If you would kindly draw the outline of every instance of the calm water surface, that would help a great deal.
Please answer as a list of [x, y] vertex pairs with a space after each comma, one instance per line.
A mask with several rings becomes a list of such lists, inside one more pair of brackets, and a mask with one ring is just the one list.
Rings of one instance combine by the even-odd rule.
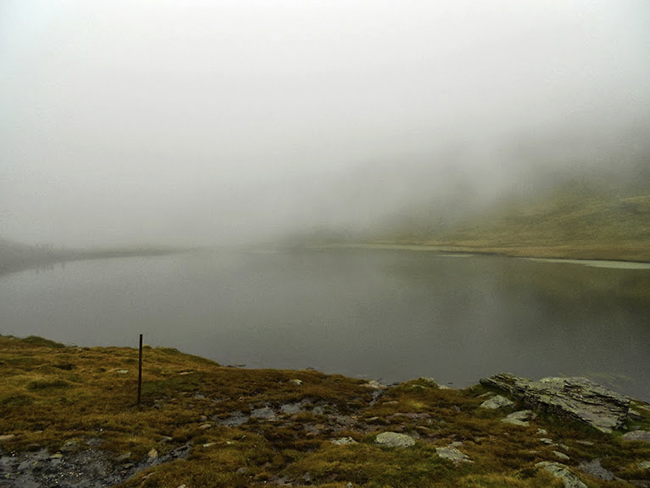
[[270, 252], [212, 253], [75, 262], [49, 270], [33, 270], [0, 276], [0, 333], [20, 336], [39, 335], [62, 342], [83, 345], [137, 345], [138, 333], [143, 333], [147, 344], [173, 347], [227, 364], [279, 368], [315, 368], [324, 372], [379, 379], [387, 383], [426, 376], [459, 388], [475, 383], [481, 377], [505, 371], [533, 378], [555, 375], [582, 375], [641, 399], [650, 401], [650, 269], [589, 268], [578, 264], [476, 256], [457, 257], [404, 250], [345, 250]]

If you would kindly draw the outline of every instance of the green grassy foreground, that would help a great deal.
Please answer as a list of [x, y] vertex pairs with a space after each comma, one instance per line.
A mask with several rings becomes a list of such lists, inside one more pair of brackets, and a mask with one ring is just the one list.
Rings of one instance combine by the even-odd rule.
[[[650, 460], [650, 444], [622, 441], [620, 433], [604, 434], [584, 426], [541, 415], [526, 427], [499, 422], [512, 408], [497, 411], [478, 408], [491, 392], [481, 385], [461, 390], [439, 388], [432, 380], [418, 379], [383, 389], [366, 381], [312, 371], [256, 370], [228, 367], [169, 348], [145, 348], [143, 402], [136, 406], [138, 351], [130, 348], [68, 347], [44, 339], [0, 337], [0, 453], [23, 452], [47, 448], [50, 453], [65, 452], [63, 445], [96, 446], [116, 464], [142, 462], [154, 453], [160, 456], [188, 443], [192, 446], [188, 457], [142, 469], [119, 487], [239, 487], [275, 484], [371, 487], [560, 487], [563, 483], [534, 465], [541, 461], [558, 461], [558, 450], [570, 458], [564, 461], [589, 487], [629, 486], [624, 480], [650, 480], [650, 470], [639, 467], [639, 463]], [[622, 480], [601, 481], [575, 469], [581, 461], [597, 459]], [[411, 448], [389, 448], [375, 444], [376, 435], [383, 432], [402, 432], [417, 440]], [[454, 443], [472, 462], [456, 462], [440, 457], [436, 450]], [[650, 426], [650, 411], [637, 401], [637, 408], [644, 416], [636, 423], [646, 429]], [[330, 441], [349, 437], [356, 442], [340, 446]]]

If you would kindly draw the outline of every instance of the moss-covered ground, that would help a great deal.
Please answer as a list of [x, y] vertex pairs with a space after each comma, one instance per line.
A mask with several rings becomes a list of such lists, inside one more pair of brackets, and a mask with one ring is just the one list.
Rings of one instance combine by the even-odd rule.
[[[560, 487], [563, 483], [534, 465], [541, 461], [559, 461], [571, 468], [588, 486], [631, 486], [624, 480], [650, 480], [650, 471], [639, 466], [650, 459], [650, 444], [623, 440], [620, 433], [604, 434], [582, 425], [540, 415], [526, 427], [506, 424], [499, 420], [516, 409], [488, 410], [478, 407], [491, 393], [481, 385], [461, 390], [441, 389], [431, 380], [419, 379], [384, 388], [370, 382], [312, 371], [256, 370], [220, 366], [214, 362], [167, 348], [145, 347], [142, 402], [137, 406], [138, 351], [134, 349], [68, 347], [43, 339], [0, 336], [0, 450], [5, 454], [47, 449], [53, 454], [72, 444], [100, 449], [115, 463], [142, 463], [152, 455], [161, 457], [182, 446], [191, 445], [188, 457], [142, 468], [119, 487], [234, 487], [275, 485], [345, 487], [349, 486], [386, 487]], [[376, 445], [375, 438], [380, 432], [406, 433], [416, 440], [413, 447], [392, 448]], [[621, 479], [606, 482], [579, 471], [578, 464], [600, 458], [602, 466]], [[440, 457], [435, 449], [453, 444], [472, 461], [456, 463]], [[650, 411], [639, 401], [637, 427], [650, 427]], [[348, 437], [355, 442], [339, 445], [330, 441]], [[561, 461], [556, 451], [569, 457]]]

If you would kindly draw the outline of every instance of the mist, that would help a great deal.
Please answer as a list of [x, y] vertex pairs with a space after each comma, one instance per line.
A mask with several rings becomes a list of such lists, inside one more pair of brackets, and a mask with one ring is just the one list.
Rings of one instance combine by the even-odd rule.
[[563, 174], [603, 173], [631, 182], [650, 162], [650, 7], [646, 1], [534, 2], [302, 2], [101, 2], [8, 0], [0, 9], [0, 237], [31, 243], [74, 246], [141, 244], [197, 245], [250, 243], [317, 231], [368, 232], [413, 212], [436, 218], [444, 213], [466, 214], [506, 194], [531, 191]]

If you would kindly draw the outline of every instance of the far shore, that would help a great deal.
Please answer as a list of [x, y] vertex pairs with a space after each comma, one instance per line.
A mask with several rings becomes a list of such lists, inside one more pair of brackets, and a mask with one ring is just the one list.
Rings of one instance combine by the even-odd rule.
[[460, 246], [423, 244], [379, 243], [338, 243], [334, 244], [313, 245], [307, 247], [313, 249], [336, 249], [401, 250], [439, 253], [448, 257], [497, 256], [531, 260], [535, 261], [573, 264], [577, 264], [585, 266], [616, 269], [650, 269], [650, 261], [642, 260], [633, 260], [624, 258], [604, 258], [592, 257], [592, 253], [587, 252], [590, 257], [578, 257], [579, 249], [572, 248], [570, 255], [565, 255], [561, 252], [553, 253], [553, 248], [544, 249], [543, 252], [527, 254], [525, 248], [475, 248]]

